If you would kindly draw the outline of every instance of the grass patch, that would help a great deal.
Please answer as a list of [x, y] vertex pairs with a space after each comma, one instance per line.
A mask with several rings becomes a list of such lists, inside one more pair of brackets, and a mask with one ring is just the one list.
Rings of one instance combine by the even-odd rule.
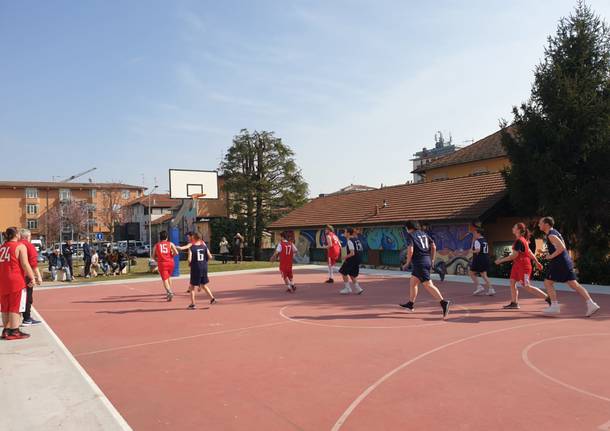
[[[137, 258], [137, 263], [131, 267], [130, 273], [113, 276], [106, 276], [100, 275], [95, 278], [76, 277], [74, 281], [80, 283], [101, 282], [111, 280], [117, 280], [138, 278], [145, 277], [158, 277], [158, 273], [150, 273], [148, 265], [148, 258]], [[274, 268], [279, 264], [266, 261], [258, 261], [244, 262], [240, 264], [236, 264], [230, 261], [226, 264], [214, 260], [209, 262], [209, 273], [244, 270]], [[189, 274], [189, 269], [188, 262], [184, 261], [180, 261], [180, 275]], [[74, 269], [76, 274], [83, 274], [83, 266], [75, 262]], [[50, 274], [44, 266], [41, 266], [41, 272], [44, 268], [43, 276], [46, 281], [50, 280]]]

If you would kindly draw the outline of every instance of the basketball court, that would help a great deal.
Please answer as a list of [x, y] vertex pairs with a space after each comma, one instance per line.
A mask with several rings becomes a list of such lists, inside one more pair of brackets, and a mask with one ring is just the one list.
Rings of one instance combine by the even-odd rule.
[[594, 296], [602, 309], [591, 319], [582, 318], [584, 305], [573, 293], [559, 292], [564, 311], [559, 319], [541, 316], [545, 303], [522, 294], [521, 310], [501, 310], [509, 300], [508, 287], [499, 287], [497, 297], [472, 297], [472, 285], [453, 282], [437, 283], [453, 305], [448, 321], [440, 320], [440, 307], [422, 290], [415, 314], [408, 314], [395, 305], [404, 300], [409, 289], [405, 278], [364, 275], [360, 284], [367, 290], [362, 296], [339, 296], [342, 283], [324, 284], [324, 273], [314, 269], [295, 270], [296, 294], [286, 294], [277, 271], [211, 276], [211, 286], [220, 303], [208, 307], [204, 294], [198, 295], [199, 310], [187, 311], [186, 279], [175, 280], [176, 298], [168, 304], [159, 280], [120, 284], [103, 284], [39, 291], [35, 300], [38, 311], [131, 427], [137, 430], [420, 430], [610, 430], [610, 295]]

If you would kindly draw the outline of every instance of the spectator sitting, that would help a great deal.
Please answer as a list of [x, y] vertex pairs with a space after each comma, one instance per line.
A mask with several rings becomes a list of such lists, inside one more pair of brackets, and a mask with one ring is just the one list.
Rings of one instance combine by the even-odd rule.
[[62, 257], [58, 248], [55, 248], [49, 256], [48, 261], [48, 265], [51, 276], [52, 281], [57, 281], [57, 271], [61, 270], [63, 267]]
[[109, 267], [109, 270], [112, 275], [116, 275], [119, 267], [119, 255], [118, 251], [114, 251], [114, 252], [108, 254], [107, 258], [107, 262]]
[[94, 249], [91, 256], [90, 267], [90, 274], [93, 278], [98, 276], [98, 272], [96, 271], [100, 270], [100, 265], [98, 252]]

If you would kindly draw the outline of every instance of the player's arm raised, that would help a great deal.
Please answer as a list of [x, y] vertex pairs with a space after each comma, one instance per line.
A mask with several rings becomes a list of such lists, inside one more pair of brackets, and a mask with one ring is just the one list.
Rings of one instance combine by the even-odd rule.
[[31, 280], [28, 284], [28, 287], [32, 287], [34, 282], [35, 276], [33, 271], [28, 261], [27, 249], [26, 249], [25, 245], [21, 244], [16, 247], [16, 253], [20, 264], [24, 271], [26, 276]]

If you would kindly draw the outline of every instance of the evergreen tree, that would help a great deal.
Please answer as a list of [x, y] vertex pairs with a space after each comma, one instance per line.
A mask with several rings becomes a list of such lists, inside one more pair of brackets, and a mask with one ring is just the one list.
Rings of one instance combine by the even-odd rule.
[[570, 17], [560, 19], [556, 35], [549, 37], [543, 61], [536, 67], [534, 83], [529, 101], [513, 109], [514, 123], [503, 135], [503, 140], [512, 165], [506, 173], [510, 197], [515, 207], [529, 213], [554, 216], [570, 247], [577, 251], [577, 265], [582, 280], [587, 282], [610, 283], [610, 31], [606, 23], [580, 0]]
[[267, 225], [289, 211], [306, 203], [308, 192], [308, 186], [294, 160], [294, 152], [271, 132], [251, 132], [243, 128], [238, 135], [234, 137], [233, 143], [220, 166], [225, 178], [225, 188], [229, 194], [231, 213], [237, 216], [245, 225], [245, 236], [249, 250], [254, 252], [255, 258], [259, 259], [263, 233]]

